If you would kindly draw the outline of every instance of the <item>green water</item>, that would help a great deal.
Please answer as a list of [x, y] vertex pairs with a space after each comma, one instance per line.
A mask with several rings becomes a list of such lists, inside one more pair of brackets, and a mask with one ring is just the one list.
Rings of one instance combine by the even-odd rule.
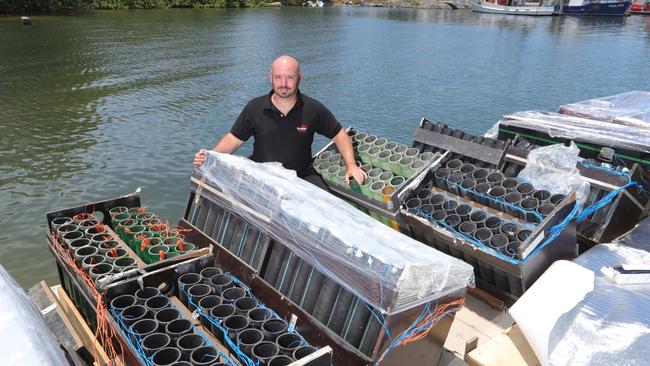
[[[45, 212], [129, 193], [142, 186], [144, 204], [173, 222], [182, 214], [186, 201], [193, 152], [202, 147], [211, 147], [229, 128], [246, 101], [269, 90], [267, 73], [271, 60], [286, 52], [301, 60], [304, 77], [301, 90], [325, 103], [344, 125], [353, 125], [407, 144], [422, 115], [473, 132], [484, 131], [504, 113], [528, 109], [554, 110], [562, 103], [650, 87], [650, 17], [633, 16], [625, 19], [552, 17], [534, 18], [478, 14], [467, 11], [389, 9], [288, 9], [108, 11], [78, 16], [33, 16], [34, 26], [20, 26], [17, 17], [0, 17], [0, 262], [26, 287], [41, 279], [56, 283], [55, 265], [45, 245]], [[241, 151], [250, 153], [250, 143]]]

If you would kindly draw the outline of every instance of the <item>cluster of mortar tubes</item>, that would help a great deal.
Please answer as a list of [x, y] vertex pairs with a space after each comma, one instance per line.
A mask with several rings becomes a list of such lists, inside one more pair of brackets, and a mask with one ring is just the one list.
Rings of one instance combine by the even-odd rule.
[[200, 308], [201, 321], [221, 343], [235, 345], [245, 356], [261, 365], [287, 365], [316, 351], [316, 348], [311, 346], [296, 332], [288, 329], [288, 323], [262, 304], [253, 296], [247, 287], [230, 274], [224, 273], [217, 267], [209, 267], [204, 269], [199, 273], [185, 273], [178, 278], [179, 298], [192, 312]]
[[119, 246], [119, 244], [101, 223], [99, 219], [89, 214], [81, 214], [73, 217], [59, 217], [52, 220], [51, 224], [59, 243], [64, 250], [69, 250], [76, 265], [90, 276], [96, 285], [101, 278], [133, 268], [137, 267], [136, 260], [128, 255], [127, 251]]
[[[350, 189], [360, 193], [369, 198], [380, 202], [384, 202], [390, 199], [410, 177], [418, 173], [435, 159], [438, 155], [430, 152], [422, 153], [417, 149], [366, 133], [351, 130], [347, 132], [351, 138], [357, 165], [366, 172], [368, 178], [361, 186], [351, 180]], [[324, 179], [336, 184], [345, 186], [345, 175], [346, 171], [345, 164], [340, 154], [332, 150], [321, 152], [314, 162], [314, 168]]]
[[465, 163], [459, 159], [452, 159], [444, 166], [439, 167], [434, 173], [434, 183], [436, 187], [490, 207], [531, 223], [539, 223], [541, 218], [546, 218], [566, 196], [562, 194], [553, 194], [546, 190], [536, 190], [531, 183], [521, 181], [517, 178], [504, 176], [500, 171], [477, 167], [470, 163]]
[[[469, 141], [476, 144], [501, 150], [505, 149], [506, 141], [493, 139], [478, 135], [472, 135], [472, 134], [450, 128], [445, 124], [428, 122], [423, 128], [440, 134], [463, 140]], [[444, 153], [446, 150], [430, 145], [423, 145], [423, 151], [437, 151]], [[488, 164], [477, 159], [467, 159], [471, 162], [479, 166], [487, 166]]]

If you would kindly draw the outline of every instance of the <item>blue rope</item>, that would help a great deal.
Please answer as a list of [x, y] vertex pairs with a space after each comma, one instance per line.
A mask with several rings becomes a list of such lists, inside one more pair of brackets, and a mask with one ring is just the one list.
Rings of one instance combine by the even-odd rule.
[[577, 223], [581, 223], [583, 221], [598, 210], [604, 207], [610, 203], [619, 193], [629, 187], [633, 187], [635, 186], [642, 189], [642, 186], [638, 183], [634, 181], [631, 181], [626, 184], [610, 192], [602, 198], [593, 204], [583, 210], [578, 216], [576, 220]]
[[586, 162], [581, 162], [582, 166], [607, 172], [607, 173], [615, 175], [618, 175], [626, 178], [631, 181], [631, 177], [630, 174], [622, 171], [617, 171], [613, 169], [601, 166], [596, 165]]

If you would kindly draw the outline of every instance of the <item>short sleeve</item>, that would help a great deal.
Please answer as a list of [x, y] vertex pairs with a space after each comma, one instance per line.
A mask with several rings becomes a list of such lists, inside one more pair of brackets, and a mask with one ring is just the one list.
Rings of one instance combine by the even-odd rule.
[[253, 124], [250, 117], [249, 106], [248, 104], [242, 111], [235, 122], [231, 129], [230, 133], [240, 140], [247, 141], [253, 134]]
[[333, 115], [325, 106], [321, 105], [318, 114], [318, 119], [316, 125], [315, 132], [325, 136], [330, 139], [334, 138], [339, 132], [343, 128]]

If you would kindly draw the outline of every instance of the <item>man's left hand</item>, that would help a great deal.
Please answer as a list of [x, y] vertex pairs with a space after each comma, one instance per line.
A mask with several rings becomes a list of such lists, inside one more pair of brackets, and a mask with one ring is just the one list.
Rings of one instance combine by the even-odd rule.
[[355, 165], [353, 165], [346, 168], [346, 173], [345, 177], [346, 183], [349, 187], [350, 179], [350, 177], [354, 178], [355, 181], [360, 185], [362, 185], [367, 177], [367, 176], [366, 172], [362, 170], [362, 169]]

